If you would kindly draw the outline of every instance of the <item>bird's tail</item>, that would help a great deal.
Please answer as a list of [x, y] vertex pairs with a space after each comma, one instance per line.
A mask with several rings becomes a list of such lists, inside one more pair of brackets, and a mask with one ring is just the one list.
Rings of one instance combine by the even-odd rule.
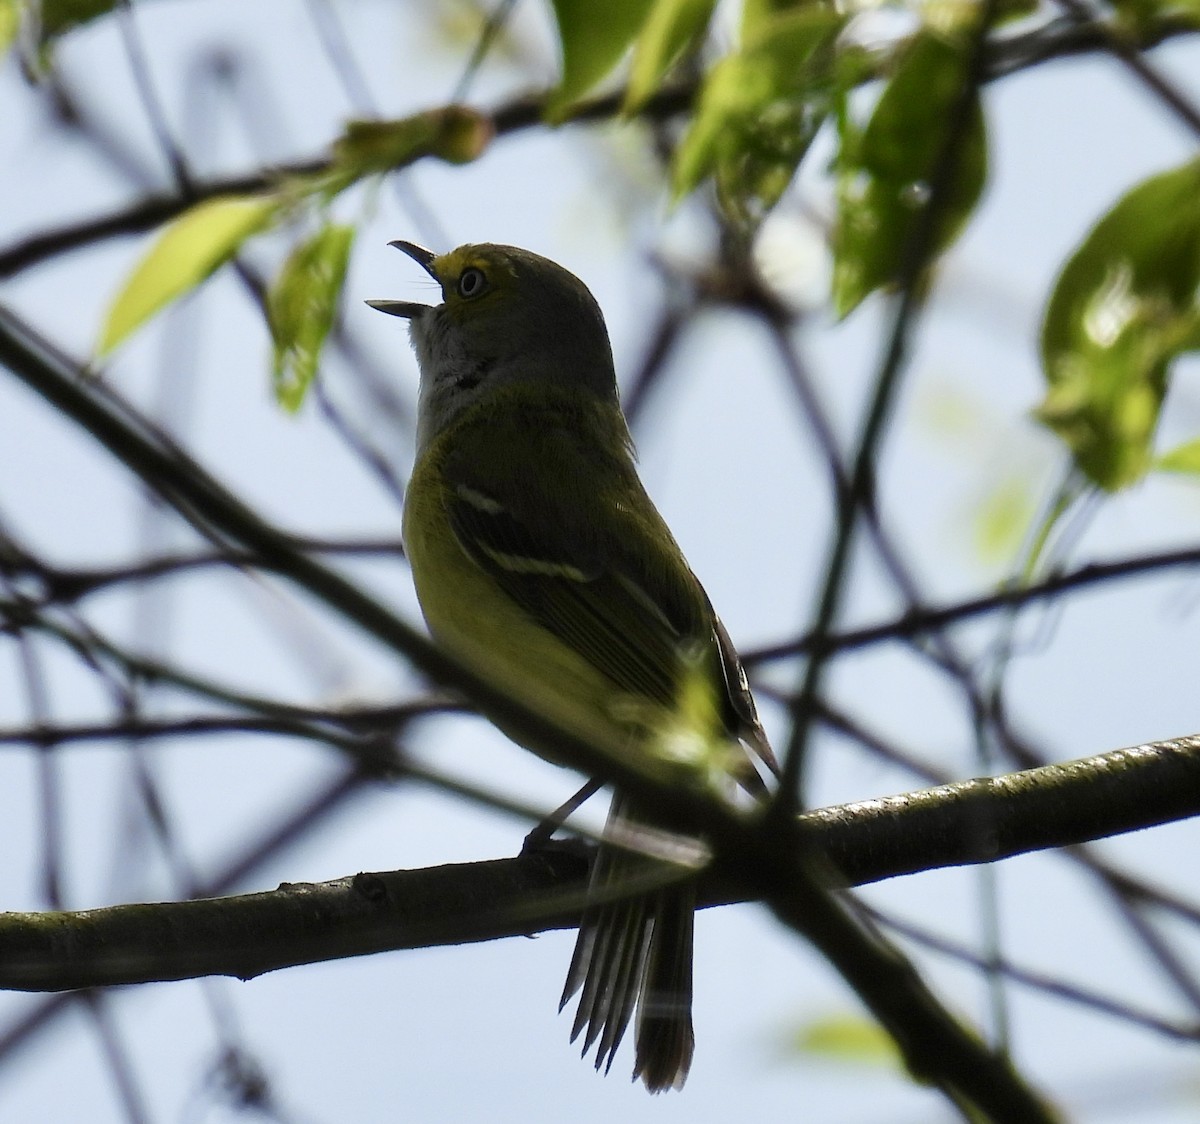
[[[692, 878], [621, 897], [621, 887], [654, 880], [664, 862], [614, 846], [600, 846], [589, 890], [596, 900], [585, 909], [559, 1010], [582, 988], [571, 1036], [572, 1042], [584, 1032], [584, 1054], [596, 1043], [595, 1068], [608, 1070], [632, 1016], [637, 1009], [635, 1079], [640, 1077], [651, 1093], [683, 1086], [695, 1048], [691, 1017], [695, 882]], [[636, 833], [641, 820], [618, 793], [611, 804], [606, 833], [628, 837]]]

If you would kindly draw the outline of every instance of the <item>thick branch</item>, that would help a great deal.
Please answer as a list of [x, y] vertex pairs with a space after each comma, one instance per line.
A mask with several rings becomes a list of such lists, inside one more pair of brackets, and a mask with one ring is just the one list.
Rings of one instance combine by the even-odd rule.
[[[512, 859], [347, 877], [322, 884], [285, 885], [270, 892], [186, 902], [123, 905], [81, 912], [0, 914], [0, 987], [35, 992], [180, 979], [212, 974], [248, 977], [289, 966], [392, 950], [483, 941], [575, 926], [583, 899], [591, 847], [574, 841]], [[937, 868], [992, 861], [1028, 852], [1079, 843], [1200, 814], [1200, 734], [995, 778], [972, 780], [901, 795], [817, 810], [799, 817], [799, 836], [816, 862], [850, 886]], [[727, 904], [754, 896], [743, 871], [731, 864], [708, 872], [700, 896], [704, 905]]]

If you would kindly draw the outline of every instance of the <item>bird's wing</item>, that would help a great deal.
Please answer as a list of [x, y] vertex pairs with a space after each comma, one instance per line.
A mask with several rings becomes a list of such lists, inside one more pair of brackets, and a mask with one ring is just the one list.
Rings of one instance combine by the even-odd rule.
[[[760, 723], [736, 651], [704, 592], [629, 463], [595, 453], [596, 443], [582, 441], [568, 428], [533, 421], [526, 414], [519, 423], [493, 416], [480, 440], [491, 444], [487, 458], [448, 456], [443, 466], [448, 521], [462, 549], [527, 613], [625, 692], [669, 709], [679, 705], [684, 678], [700, 672], [709, 677], [723, 728], [775, 773], [778, 768]], [[528, 455], [532, 445], [543, 463], [556, 466], [560, 475], [554, 488], [535, 488], [510, 452], [515, 446]], [[766, 792], [748, 756], [737, 778], [754, 795]]]
[[571, 534], [579, 515], [540, 510], [535, 519], [524, 517], [499, 495], [496, 486], [451, 481], [446, 497], [448, 520], [461, 547], [528, 614], [624, 691], [668, 707], [676, 701], [682, 651], [703, 637], [700, 615], [681, 592], [658, 583], [651, 592], [607, 545], [602, 534]]
[[[744, 668], [725, 626], [714, 613], [714, 630], [720, 657], [726, 697], [732, 712], [733, 721], [728, 723], [732, 732], [736, 734], [762, 762], [773, 776], [780, 777], [780, 767], [760, 721]], [[758, 794], [752, 783], [747, 787]]]

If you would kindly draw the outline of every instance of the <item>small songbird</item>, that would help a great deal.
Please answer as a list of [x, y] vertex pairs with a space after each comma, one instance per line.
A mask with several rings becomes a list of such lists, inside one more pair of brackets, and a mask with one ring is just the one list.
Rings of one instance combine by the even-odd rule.
[[[404, 508], [403, 537], [422, 611], [435, 640], [479, 676], [562, 727], [650, 773], [668, 767], [691, 783], [735, 785], [760, 798], [767, 789], [753, 761], [778, 771], [731, 639], [637, 476], [631, 438], [620, 406], [610, 345], [601, 309], [584, 283], [547, 258], [504, 244], [464, 245], [443, 256], [399, 240], [394, 242], [442, 287], [441, 305], [371, 300], [372, 308], [408, 319], [420, 370], [417, 454]], [[637, 1006], [635, 1073], [652, 1093], [683, 1085], [692, 1060], [692, 937], [695, 903], [695, 874], [646, 880], [647, 870], [664, 870], [664, 860], [636, 853], [637, 833], [654, 828], [654, 813], [617, 790], [596, 865], [560, 1009], [582, 987], [571, 1040], [586, 1028], [584, 1052], [597, 1042], [595, 1065], [608, 1068]], [[514, 739], [553, 761], [554, 746], [529, 743], [514, 730]]]

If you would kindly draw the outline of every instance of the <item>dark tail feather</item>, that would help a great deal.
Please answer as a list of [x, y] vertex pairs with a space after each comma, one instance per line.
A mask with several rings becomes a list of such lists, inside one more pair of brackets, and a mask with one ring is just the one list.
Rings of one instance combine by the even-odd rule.
[[[637, 1005], [635, 1078], [640, 1076], [651, 1093], [683, 1086], [694, 1052], [691, 1019], [692, 979], [692, 938], [695, 902], [694, 882], [686, 882], [642, 895], [590, 906], [585, 910], [559, 1010], [582, 988], [571, 1036], [572, 1042], [584, 1031], [584, 1054], [598, 1041], [595, 1065], [607, 1072]], [[607, 896], [656, 865], [655, 861], [615, 847], [601, 847], [591, 879], [592, 892]], [[619, 795], [610, 808], [609, 823], [627, 830], [638, 822]]]
[[694, 1038], [691, 1018], [694, 914], [696, 901], [695, 882], [689, 881], [660, 891], [656, 896], [653, 926], [638, 1013], [634, 1078], [640, 1077], [651, 1092], [682, 1087], [689, 1070], [694, 1048]]

